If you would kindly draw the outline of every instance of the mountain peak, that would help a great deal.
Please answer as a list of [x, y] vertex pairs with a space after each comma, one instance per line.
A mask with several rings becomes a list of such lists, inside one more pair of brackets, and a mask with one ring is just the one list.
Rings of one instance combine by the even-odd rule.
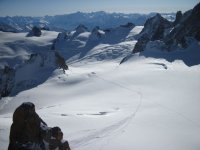
[[81, 24], [77, 26], [75, 30], [77, 31], [75, 32], [82, 33], [88, 31], [88, 28], [82, 24]]

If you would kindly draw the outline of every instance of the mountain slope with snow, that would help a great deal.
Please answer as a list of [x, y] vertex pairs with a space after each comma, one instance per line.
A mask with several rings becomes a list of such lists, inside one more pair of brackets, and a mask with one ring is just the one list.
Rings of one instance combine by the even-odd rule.
[[183, 14], [179, 11], [177, 12], [176, 19], [173, 23], [169, 21], [164, 18], [159, 14], [147, 20], [142, 31], [141, 32], [138, 36], [138, 41], [135, 46], [133, 50], [133, 53], [141, 52], [147, 50], [145, 49], [149, 49], [149, 45], [151, 45], [151, 49], [160, 49], [164, 51], [173, 51], [182, 49], [184, 51], [189, 47], [196, 41], [199, 42], [200, 40], [200, 19], [199, 21], [200, 13], [200, 3], [199, 3], [192, 9], [187, 11]]
[[[0, 102], [0, 150], [7, 149], [8, 143], [10, 126], [12, 122], [12, 115], [15, 108], [19, 106], [22, 102], [28, 101], [33, 102], [36, 106], [36, 111], [49, 126], [60, 126], [64, 134], [64, 138], [68, 140], [72, 149], [77, 150], [97, 150], [101, 149], [108, 150], [112, 149], [123, 150], [129, 150], [133, 149], [142, 150], [199, 150], [200, 137], [198, 133], [200, 132], [199, 102], [200, 96], [199, 92], [200, 86], [199, 82], [200, 70], [200, 65], [188, 67], [184, 62], [175, 59], [171, 62], [160, 56], [165, 55], [177, 56], [173, 53], [168, 53], [160, 51], [149, 50], [149, 55], [145, 56], [146, 51], [132, 55], [130, 59], [119, 66], [119, 63], [125, 54], [131, 53], [132, 49], [137, 41], [133, 39], [142, 29], [141, 25], [132, 28], [122, 41], [118, 42], [106, 40], [108, 43], [98, 43], [94, 48], [89, 50], [81, 59], [70, 58], [68, 61], [70, 65], [64, 75], [62, 70], [56, 68], [49, 73], [47, 78], [40, 84], [28, 90], [23, 91], [15, 96], [2, 98]], [[68, 36], [64, 33], [59, 34], [58, 38], [66, 42], [67, 37], [72, 37], [73, 40], [78, 41], [80, 47], [88, 43], [88, 39], [96, 41], [100, 37], [100, 41], [104, 41], [107, 37], [102, 30], [95, 28], [92, 33], [86, 30], [82, 30], [74, 38], [73, 35], [77, 32], [71, 32]], [[57, 35], [54, 36], [31, 37], [31, 40], [40, 42], [36, 44], [39, 49], [39, 44], [46, 45], [50, 49], [51, 45], [47, 44]], [[115, 35], [125, 28], [120, 26], [118, 29], [111, 29], [111, 35]], [[14, 35], [18, 37], [25, 38], [19, 33], [12, 33], [12, 40], [15, 39]], [[42, 77], [46, 70], [41, 70], [37, 73]], [[195, 52], [199, 49], [195, 46], [190, 48]], [[102, 53], [106, 56], [98, 61]], [[30, 70], [25, 73], [29, 73], [35, 77]], [[48, 35], [53, 32], [44, 31]], [[10, 33], [4, 33], [9, 37]], [[117, 53], [117, 57], [115, 59], [115, 53]], [[90, 38], [91, 33], [94, 35]], [[19, 76], [23, 80], [23, 76]], [[28, 74], [27, 77], [32, 77]], [[190, 60], [191, 58], [186, 56]]]
[[200, 132], [199, 103], [200, 94], [199, 93], [200, 85], [198, 81], [200, 74], [200, 66], [189, 67], [180, 61], [176, 61], [172, 63], [168, 62], [163, 59], [145, 58], [141, 56], [135, 56], [128, 62], [119, 66], [117, 62], [109, 62], [105, 61], [88, 63], [88, 61], [77, 62], [64, 74], [56, 69], [46, 82], [32, 89], [22, 92], [16, 96], [4, 98], [1, 102], [0, 117], [1, 120], [0, 125], [0, 142], [2, 150], [6, 149], [8, 143], [9, 127], [11, 124], [13, 110], [23, 102], [28, 101], [35, 103], [37, 113], [46, 121], [49, 126], [60, 126], [64, 133], [64, 138], [68, 140], [72, 149], [79, 150], [89, 149], [96, 150], [102, 149], [107, 150], [113, 149], [122, 150], [129, 150], [133, 149], [144, 150], [169, 150], [197, 150], [200, 148], [199, 141], [200, 137], [198, 133]]
[[[162, 49], [163, 43], [161, 40], [152, 41], [150, 40], [145, 43], [144, 51], [137, 53], [132, 53], [133, 48], [135, 47], [138, 39], [142, 33], [146, 33], [151, 34], [157, 32], [163, 36], [147, 36], [147, 38], [154, 39], [153, 37], [163, 38], [165, 29], [164, 24], [172, 24], [158, 15], [149, 21], [154, 21], [152, 30], [147, 30], [141, 26], [136, 26], [131, 23], [107, 29], [103, 29], [100, 27], [94, 27], [91, 31], [83, 25], [79, 25], [74, 31], [60, 33], [49, 31], [42, 31], [41, 37], [26, 37], [27, 33], [10, 33], [1, 32], [0, 46], [2, 47], [0, 58], [0, 62], [2, 66], [8, 65], [15, 69], [16, 67], [16, 72], [9, 68], [5, 68], [0, 74], [8, 73], [8, 78], [4, 78], [9, 85], [14, 81], [18, 83], [15, 87], [18, 93], [4, 97], [0, 101], [0, 150], [6, 150], [9, 142], [9, 132], [14, 110], [23, 102], [33, 102], [36, 107], [36, 111], [39, 115], [50, 127], [59, 126], [62, 130], [64, 134], [64, 139], [68, 140], [71, 148], [74, 150], [147, 150], [200, 150], [200, 111], [199, 107], [200, 103], [200, 85], [199, 78], [200, 74], [199, 53], [200, 45], [199, 41], [193, 39], [189, 39], [190, 43], [186, 49], [179, 49], [169, 52]], [[69, 66], [69, 70], [65, 70], [55, 65], [57, 55], [61, 57], [61, 65], [66, 61]], [[161, 27], [156, 26], [158, 22]], [[123, 58], [123, 63], [120, 63]], [[5, 87], [10, 87], [5, 84]]]
[[85, 59], [89, 61], [100, 60], [106, 60], [121, 59], [127, 55], [130, 54], [136, 42], [135, 37], [142, 29], [144, 27], [140, 26], [135, 26], [134, 24], [128, 23], [129, 24], [119, 26], [119, 27], [103, 30], [98, 27], [95, 27], [91, 32], [87, 31], [85, 26], [78, 26], [75, 31], [68, 32], [64, 32], [59, 34], [52, 47], [54, 50], [59, 52], [67, 61], [67, 62], [78, 61]]
[[0, 98], [10, 95], [16, 95], [18, 92], [29, 89], [38, 85], [44, 82], [48, 78], [50, 73], [56, 68], [61, 66], [57, 62], [59, 56], [55, 54], [55, 51], [51, 50], [52, 41], [55, 39], [58, 34], [57, 32], [47, 31], [42, 31], [42, 35], [39, 37], [27, 37], [27, 33], [10, 33], [0, 32], [0, 37], [1, 35], [0, 44], [1, 48], [0, 53], [0, 82], [1, 80], [0, 89]]

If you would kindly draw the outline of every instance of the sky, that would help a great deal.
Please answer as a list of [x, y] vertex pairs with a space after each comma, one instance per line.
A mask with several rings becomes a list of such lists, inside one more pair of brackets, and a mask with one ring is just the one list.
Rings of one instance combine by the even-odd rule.
[[200, 0], [0, 0], [0, 16], [39, 16], [65, 14], [73, 13], [78, 11], [85, 12], [89, 12], [102, 11], [111, 12], [134, 13], [142, 13], [159, 12], [163, 13], [168, 12], [175, 12], [179, 10], [183, 11], [183, 12], [188, 10], [194, 7], [199, 1]]

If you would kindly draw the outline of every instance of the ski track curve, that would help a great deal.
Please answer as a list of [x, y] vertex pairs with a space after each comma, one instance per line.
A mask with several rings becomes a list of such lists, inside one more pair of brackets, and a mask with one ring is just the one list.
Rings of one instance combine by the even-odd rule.
[[[130, 88], [121, 83], [115, 82], [111, 80], [106, 79], [96, 74], [94, 74], [90, 77], [94, 77], [99, 79], [107, 83], [113, 84], [113, 85], [121, 88], [126, 90], [133, 94], [133, 93], [138, 95], [139, 102], [134, 112], [133, 112], [127, 117], [121, 120], [116, 123], [106, 127], [91, 134], [87, 136], [81, 138], [77, 140], [72, 141], [76, 147], [73, 147], [76, 149], [80, 147], [81, 146], [85, 146], [89, 144], [98, 140], [102, 140], [100, 141], [109, 143], [108, 138], [106, 142], [104, 137], [108, 137], [114, 135], [120, 134], [127, 125], [128, 127], [128, 125], [136, 115], [136, 114], [139, 110], [142, 104], [143, 95], [142, 95], [141, 91], [137, 91]], [[158, 106], [167, 111], [171, 112], [184, 119], [188, 121], [194, 125], [198, 127], [200, 127], [200, 124], [197, 122], [189, 118], [182, 113], [178, 111], [163, 105], [157, 102], [151, 100], [150, 102]], [[164, 67], [165, 70], [166, 68], [166, 66], [162, 64], [157, 64], [155, 65], [160, 65]], [[103, 146], [100, 146], [99, 150], [103, 149]], [[117, 69], [118, 69], [119, 66], [116, 66], [114, 70]], [[71, 71], [72, 73], [74, 72], [72, 71]]]
[[[142, 104], [142, 94], [140, 91], [136, 91], [129, 88], [116, 82], [106, 79], [95, 74], [93, 74], [93, 76], [99, 79], [105, 81], [103, 82], [109, 83], [113, 85], [124, 89], [132, 94], [136, 94], [138, 95], [138, 99], [139, 101], [137, 106], [134, 112], [131, 112], [131, 114], [125, 118], [124, 118], [116, 123], [99, 130], [87, 136], [82, 137], [76, 140], [72, 141], [72, 145], [76, 145], [76, 146], [72, 148], [76, 149], [80, 147], [85, 146], [89, 144], [98, 140], [103, 140], [103, 138], [108, 137], [112, 135], [116, 135], [121, 133], [126, 126], [128, 126], [128, 125], [136, 115], [136, 114], [139, 110]], [[72, 73], [74, 72], [72, 71], [71, 71]], [[100, 148], [101, 150], [101, 147]]]

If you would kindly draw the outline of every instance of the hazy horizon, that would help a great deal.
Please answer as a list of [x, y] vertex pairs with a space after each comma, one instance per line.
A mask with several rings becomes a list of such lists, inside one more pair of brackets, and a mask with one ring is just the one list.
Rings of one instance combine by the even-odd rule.
[[162, 13], [174, 13], [180, 10], [184, 12], [192, 8], [200, 1], [196, 0], [170, 0], [166, 1], [154, 0], [148, 1], [150, 0], [142, 0], [138, 1], [134, 0], [125, 0], [121, 1], [117, 0], [103, 0], [99, 1], [95, 0], [56, 0], [58, 1], [52, 0], [19, 0], [21, 1], [15, 0], [0, 0], [0, 17], [11, 16], [30, 16], [34, 17], [51, 16], [69, 14], [79, 12], [87, 13], [103, 11], [109, 13], [118, 13], [133, 14], [131, 13], [148, 14], [153, 12]]
[[118, 12], [114, 12], [100, 11], [85, 12], [81, 11], [78, 11], [69, 13], [62, 14], [48, 15], [35, 16], [25, 15], [14, 15], [10, 16], [12, 15], [7, 16], [9, 15], [5, 16], [1, 16], [0, 14], [0, 17], [39, 17], [52, 16], [67, 15], [79, 13], [83, 13], [87, 14], [94, 13], [102, 12], [110, 14], [114, 14], [114, 13], [118, 14], [122, 13], [120, 14], [128, 14], [126, 15], [135, 14], [139, 14], [144, 15], [142, 14], [147, 15], [153, 13], [168, 14], [175, 13], [177, 12], [163, 12], [165, 13], [160, 12], [156, 12], [142, 13], [135, 12], [129, 13]]

